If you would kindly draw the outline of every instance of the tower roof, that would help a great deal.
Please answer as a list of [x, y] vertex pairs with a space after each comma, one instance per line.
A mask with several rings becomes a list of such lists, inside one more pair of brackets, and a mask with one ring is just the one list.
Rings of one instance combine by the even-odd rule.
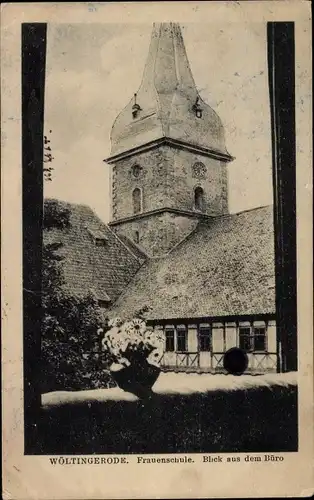
[[213, 109], [201, 99], [194, 81], [186, 53], [180, 26], [176, 23], [154, 23], [149, 50], [140, 88], [128, 104], [118, 116], [114, 123], [111, 134], [111, 157], [162, 138], [168, 138], [175, 141], [179, 141], [224, 155], [227, 159], [231, 159], [226, 149], [223, 125], [219, 117]]

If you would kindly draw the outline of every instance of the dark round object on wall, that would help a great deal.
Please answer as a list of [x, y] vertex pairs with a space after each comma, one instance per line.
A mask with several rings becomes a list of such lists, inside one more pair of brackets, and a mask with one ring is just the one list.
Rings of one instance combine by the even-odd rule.
[[223, 363], [224, 368], [229, 374], [238, 375], [242, 375], [246, 370], [248, 366], [248, 356], [246, 352], [239, 348], [235, 347], [230, 349], [224, 354]]

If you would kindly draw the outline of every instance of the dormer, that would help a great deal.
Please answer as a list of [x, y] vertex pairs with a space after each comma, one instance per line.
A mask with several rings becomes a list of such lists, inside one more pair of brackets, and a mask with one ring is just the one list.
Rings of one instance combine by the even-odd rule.
[[95, 246], [100, 247], [101, 247], [105, 246], [108, 240], [107, 236], [106, 235], [103, 231], [96, 229], [92, 229], [88, 227], [86, 227], [87, 231], [91, 237], [92, 241], [93, 241]]

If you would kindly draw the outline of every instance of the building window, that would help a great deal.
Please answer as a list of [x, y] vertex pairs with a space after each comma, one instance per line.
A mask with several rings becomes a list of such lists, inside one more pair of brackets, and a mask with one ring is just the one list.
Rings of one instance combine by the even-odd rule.
[[239, 347], [245, 351], [251, 351], [252, 342], [251, 335], [251, 328], [249, 327], [240, 327], [239, 332]]
[[139, 232], [137, 229], [134, 234], [134, 240], [136, 244], [137, 242], [137, 245], [140, 241], [140, 237]]
[[94, 242], [95, 246], [97, 246], [101, 247], [105, 246], [108, 240], [107, 237], [104, 232], [98, 229], [93, 229], [86, 227], [87, 230]]
[[204, 328], [200, 328], [199, 333], [199, 347], [200, 351], [207, 351], [207, 352], [211, 350], [211, 332], [210, 328], [206, 328], [202, 327]]
[[178, 328], [177, 331], [177, 351], [180, 352], [186, 352], [187, 350], [187, 329], [185, 328]]
[[165, 333], [166, 341], [166, 345], [165, 350], [168, 352], [173, 352], [175, 349], [175, 334], [174, 329], [166, 329]]
[[136, 118], [138, 114], [141, 109], [140, 105], [137, 102], [137, 95], [135, 92], [134, 97], [134, 101], [132, 107], [132, 114], [133, 118]]
[[105, 246], [106, 242], [106, 240], [101, 238], [95, 238], [95, 246], [102, 247], [100, 246]]
[[140, 188], [135, 188], [132, 193], [133, 207], [133, 213], [136, 214], [141, 213], [142, 211], [142, 193]]
[[193, 112], [194, 111], [197, 118], [202, 118], [202, 113], [203, 111], [200, 105], [199, 101], [200, 101], [199, 97], [197, 97], [197, 98], [192, 108], [193, 108]]
[[107, 308], [109, 306], [110, 302], [111, 301], [99, 299], [98, 302], [98, 306], [101, 308]]
[[139, 165], [137, 164], [132, 166], [132, 174], [134, 178], [139, 178], [141, 175], [142, 171], [142, 167]]
[[207, 169], [205, 165], [201, 162], [197, 162], [193, 165], [192, 170], [192, 174], [193, 178], [202, 179], [204, 179], [206, 176]]
[[265, 351], [266, 349], [266, 331], [265, 327], [255, 327], [254, 330], [254, 350], [257, 351]]
[[203, 211], [204, 209], [204, 193], [203, 189], [199, 186], [195, 188], [194, 193], [194, 202], [195, 210], [199, 211]]
[[258, 351], [266, 351], [266, 327], [240, 327], [239, 332], [239, 347], [247, 352]]

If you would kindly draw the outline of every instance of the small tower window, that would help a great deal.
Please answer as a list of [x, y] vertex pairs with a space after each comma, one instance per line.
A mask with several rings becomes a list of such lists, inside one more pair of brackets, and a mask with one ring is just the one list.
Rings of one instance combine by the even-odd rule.
[[134, 234], [134, 239], [135, 243], [139, 244], [140, 241], [140, 237], [139, 232], [137, 229]]
[[200, 211], [204, 211], [204, 193], [203, 189], [199, 186], [195, 188], [194, 193], [194, 202], [195, 210]]
[[136, 164], [132, 166], [132, 174], [134, 178], [139, 178], [141, 175], [142, 171], [142, 167], [140, 165]]
[[192, 170], [192, 175], [194, 178], [203, 179], [207, 176], [206, 175], [207, 170], [205, 165], [201, 162], [197, 162], [193, 165]]
[[134, 97], [134, 103], [132, 107], [132, 114], [133, 118], [136, 118], [138, 114], [141, 109], [141, 108], [137, 102], [137, 95], [135, 92]]
[[136, 214], [141, 213], [142, 211], [142, 192], [140, 188], [135, 188], [132, 193], [133, 209], [133, 213]]
[[193, 111], [194, 111], [197, 118], [202, 118], [202, 112], [203, 112], [202, 108], [199, 103], [199, 97], [197, 97], [197, 98], [194, 105], [193, 106]]

